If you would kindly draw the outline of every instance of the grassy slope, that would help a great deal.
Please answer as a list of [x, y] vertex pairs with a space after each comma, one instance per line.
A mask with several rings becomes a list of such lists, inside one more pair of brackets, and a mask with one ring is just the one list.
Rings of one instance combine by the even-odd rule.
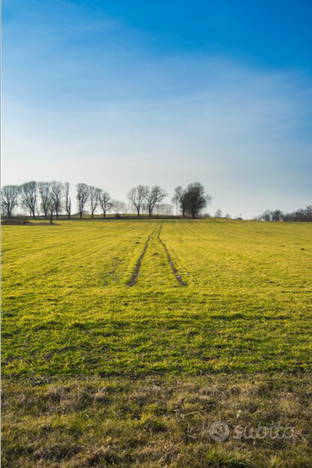
[[[157, 386], [176, 395], [177, 381], [182, 388], [198, 384], [197, 393], [211, 381], [211, 372], [229, 393], [234, 385], [246, 385], [253, 389], [245, 402], [247, 408], [256, 392], [260, 372], [270, 373], [266, 380], [275, 378], [274, 395], [279, 402], [287, 392], [302, 406], [310, 387], [306, 379], [279, 377], [280, 372], [294, 373], [311, 371], [311, 320], [312, 226], [307, 224], [261, 223], [214, 220], [204, 221], [134, 221], [61, 223], [56, 226], [3, 226], [2, 258], [3, 342], [3, 373], [6, 378], [9, 398], [5, 410], [4, 429], [8, 446], [7, 460], [19, 458], [15, 466], [131, 466], [208, 466], [201, 451], [209, 449], [218, 466], [244, 466], [223, 464], [222, 457], [231, 458], [236, 445], [222, 445], [223, 453], [212, 454], [209, 441], [199, 435], [187, 440], [177, 435], [184, 423], [171, 426], [169, 403], [146, 400], [137, 415], [139, 421], [147, 417], [163, 418], [164, 428], [158, 430], [156, 425], [149, 436], [158, 445], [160, 431], [174, 446], [165, 461], [160, 457], [154, 463], [148, 453], [136, 463], [135, 452], [149, 449], [144, 435], [134, 432], [131, 437], [142, 442], [140, 446], [124, 450], [123, 431], [104, 450], [114, 447], [114, 456], [101, 455], [90, 463], [90, 453], [101, 449], [101, 437], [94, 437], [94, 448], [88, 438], [98, 424], [96, 401], [92, 398], [108, 379], [125, 389], [105, 406], [109, 418], [119, 418], [129, 425], [127, 404], [123, 412], [123, 400], [132, 400], [129, 382], [135, 377], [137, 389], [144, 388], [149, 396], [157, 378]], [[63, 419], [66, 429], [85, 435], [85, 447], [53, 457], [36, 456], [30, 428], [43, 418], [49, 434], [54, 437], [55, 453], [60, 442], [57, 428]], [[78, 386], [83, 395], [89, 391], [89, 398], [77, 409], [79, 424], [59, 411], [65, 388]], [[269, 446], [267, 453], [262, 445], [253, 448], [249, 446], [238, 447], [247, 458], [259, 456], [258, 466], [285, 466], [271, 458], [275, 451], [285, 454], [290, 446]], [[22, 411], [12, 389], [12, 379], [18, 383], [18, 394], [37, 395], [39, 401], [37, 411], [26, 403]], [[194, 410], [199, 420], [208, 415], [233, 420], [227, 411], [214, 413], [196, 401]], [[299, 445], [301, 454], [294, 465], [289, 456], [288, 466], [307, 466], [308, 454], [304, 435]], [[48, 415], [40, 417], [46, 396], [56, 389], [61, 393], [48, 407]], [[266, 415], [272, 401], [266, 393], [255, 420]], [[133, 287], [127, 285], [136, 270], [136, 264], [149, 240]], [[183, 453], [188, 453], [190, 443], [192, 463], [178, 458]], [[148, 406], [165, 405], [160, 415]], [[306, 414], [301, 421], [303, 434], [308, 426]], [[15, 438], [29, 428], [22, 444]], [[204, 381], [190, 375], [208, 374]], [[90, 425], [85, 431], [83, 420], [86, 415]], [[125, 459], [120, 460], [119, 450], [122, 445]], [[200, 455], [192, 455], [194, 446], [198, 448]], [[288, 412], [271, 415], [274, 420]], [[188, 285], [180, 286], [179, 278]], [[108, 435], [104, 430], [106, 445]]]

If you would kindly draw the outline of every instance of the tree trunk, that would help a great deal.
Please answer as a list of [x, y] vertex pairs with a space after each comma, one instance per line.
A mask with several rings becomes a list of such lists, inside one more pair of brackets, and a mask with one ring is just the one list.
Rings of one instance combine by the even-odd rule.
[[50, 219], [50, 224], [53, 224], [53, 213], [51, 210]]
[[82, 212], [79, 213], [80, 219], [82, 218]]

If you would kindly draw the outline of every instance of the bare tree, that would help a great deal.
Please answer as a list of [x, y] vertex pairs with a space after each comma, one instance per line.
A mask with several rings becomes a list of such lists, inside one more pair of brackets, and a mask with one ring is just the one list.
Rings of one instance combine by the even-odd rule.
[[149, 215], [150, 216], [152, 216], [153, 212], [154, 209], [157, 203], [161, 203], [163, 200], [167, 195], [166, 191], [161, 188], [161, 187], [157, 186], [153, 186], [149, 191], [146, 197], [146, 202]]
[[272, 213], [272, 221], [282, 221], [283, 219], [284, 214], [281, 210], [277, 209], [279, 210], [274, 210]]
[[118, 200], [112, 200], [112, 206], [111, 206], [114, 211], [117, 215], [125, 211], [126, 207], [126, 203], [122, 201]]
[[4, 186], [1, 190], [1, 205], [4, 215], [10, 218], [13, 214], [14, 209], [18, 206], [18, 199], [20, 191], [20, 187], [16, 185], [6, 185], [8, 186]]
[[62, 202], [64, 190], [63, 184], [60, 182], [53, 181], [51, 184], [51, 189], [52, 195], [54, 199], [54, 209], [56, 216], [57, 220], [62, 210]]
[[44, 214], [45, 219], [47, 219], [49, 212], [49, 205], [50, 189], [50, 185], [52, 185], [48, 182], [39, 182], [38, 185], [39, 192], [41, 200], [41, 207]]
[[50, 224], [53, 224], [53, 215], [55, 211], [56, 213], [56, 200], [52, 192], [51, 187], [47, 198], [47, 212], [49, 216], [50, 222]]
[[21, 189], [21, 203], [24, 208], [28, 211], [33, 218], [35, 218], [36, 214], [37, 200], [37, 184], [35, 181], [32, 181], [22, 184]]
[[225, 217], [221, 209], [217, 209], [214, 215], [215, 218], [220, 218], [224, 219]]
[[305, 210], [306, 217], [306, 221], [310, 221], [311, 223], [312, 219], [312, 205], [308, 205]]
[[80, 218], [82, 218], [83, 213], [85, 208], [85, 206], [89, 198], [89, 188], [88, 184], [80, 183], [76, 185], [77, 191], [77, 195], [78, 209]]
[[221, 209], [217, 209], [214, 216], [216, 218], [220, 218], [222, 217], [222, 213]]
[[271, 217], [272, 215], [270, 210], [265, 210], [261, 217], [260, 218], [265, 221], [271, 221]]
[[99, 199], [99, 203], [103, 212], [103, 216], [105, 219], [106, 215], [107, 211], [108, 211], [112, 208], [113, 204], [111, 197], [106, 191], [101, 191], [101, 193]]
[[180, 186], [179, 186], [175, 188], [173, 197], [172, 198], [172, 202], [177, 206], [175, 207], [179, 207], [181, 212], [184, 218], [186, 216], [187, 202], [187, 191]]
[[97, 208], [99, 204], [99, 199], [101, 194], [101, 190], [92, 186], [90, 186], [89, 189], [89, 196], [91, 211], [91, 216], [93, 219], [95, 211]]
[[161, 204], [157, 204], [154, 211], [157, 215], [161, 215], [172, 216], [173, 214], [173, 205], [171, 204], [163, 203]]
[[146, 186], [140, 185], [131, 189], [129, 192], [127, 196], [128, 198], [136, 209], [138, 214], [138, 216], [140, 216], [143, 204], [143, 203], [146, 199], [149, 192], [149, 188]]
[[71, 216], [71, 203], [70, 190], [70, 186], [69, 182], [65, 182], [64, 185], [64, 190], [65, 206], [65, 210], [68, 217], [69, 220]]
[[177, 215], [180, 208], [180, 200], [181, 194], [183, 191], [183, 190], [182, 186], [179, 186], [174, 189], [174, 194], [171, 200], [172, 202], [175, 206], [176, 210], [176, 213]]

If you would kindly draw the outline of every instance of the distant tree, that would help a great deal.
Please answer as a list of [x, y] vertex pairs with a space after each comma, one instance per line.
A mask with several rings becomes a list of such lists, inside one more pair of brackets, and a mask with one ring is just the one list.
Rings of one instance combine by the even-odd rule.
[[312, 222], [312, 207], [311, 205], [303, 209], [299, 209], [293, 212], [289, 213], [284, 213], [280, 210], [267, 210], [261, 215], [255, 218], [258, 220], [265, 221], [283, 221]]
[[283, 218], [283, 212], [280, 210], [275, 210], [271, 213], [272, 221], [281, 221]]
[[312, 220], [312, 205], [308, 205], [310, 206], [307, 206], [305, 210], [306, 214], [306, 221], [307, 221], [311, 222]]
[[64, 190], [65, 206], [65, 210], [69, 220], [71, 217], [71, 203], [70, 190], [70, 186], [69, 182], [65, 182], [64, 185]]
[[20, 187], [16, 185], [6, 185], [8, 186], [4, 186], [1, 190], [1, 205], [3, 214], [8, 217], [12, 217], [14, 210], [18, 205], [18, 199], [20, 192]]
[[261, 217], [264, 221], [271, 221], [272, 217], [272, 214], [270, 210], [266, 210], [266, 212], [265, 210]]
[[230, 219], [233, 217], [231, 215], [227, 213], [225, 216], [226, 219]]
[[215, 213], [215, 218], [221, 218], [222, 216], [222, 212], [219, 208]]
[[35, 218], [36, 214], [37, 202], [37, 184], [35, 181], [31, 181], [26, 183], [22, 184], [21, 189], [21, 203], [24, 208], [25, 209], [29, 212], [32, 217]]
[[45, 218], [47, 219], [49, 212], [49, 206], [50, 188], [51, 184], [48, 182], [39, 182], [38, 185], [38, 189], [41, 201], [41, 207]]
[[138, 216], [140, 216], [143, 204], [147, 197], [149, 192], [149, 188], [147, 186], [139, 185], [136, 187], [131, 189], [128, 194], [127, 196], [128, 198], [135, 208], [137, 210]]
[[77, 191], [77, 196], [78, 210], [80, 218], [82, 218], [83, 213], [87, 202], [89, 198], [89, 188], [88, 184], [80, 183], [76, 185]]
[[186, 192], [186, 208], [193, 218], [199, 215], [202, 210], [211, 202], [212, 198], [210, 195], [206, 195], [204, 187], [199, 182], [195, 182], [188, 185]]
[[115, 213], [115, 214], [119, 214], [125, 211], [126, 207], [126, 206], [125, 202], [118, 200], [112, 200], [112, 208]]
[[99, 203], [103, 212], [103, 216], [104, 218], [106, 217], [106, 213], [112, 208], [113, 204], [113, 202], [110, 195], [105, 191], [101, 191], [99, 199]]
[[155, 207], [155, 213], [158, 215], [164, 215], [168, 216], [173, 215], [173, 205], [171, 204], [164, 203], [160, 204], [157, 204]]
[[54, 200], [54, 209], [56, 216], [57, 220], [62, 210], [62, 204], [64, 191], [64, 187], [62, 183], [61, 182], [53, 181], [51, 184], [51, 190], [52, 196]]
[[173, 197], [172, 198], [172, 202], [179, 208], [184, 218], [186, 216], [187, 206], [187, 191], [180, 186], [179, 186], [175, 188]]
[[161, 187], [157, 186], [153, 186], [148, 192], [147, 196], [146, 197], [146, 203], [149, 216], [152, 216], [153, 212], [154, 209], [157, 203], [161, 203], [163, 200], [167, 195], [166, 191], [161, 188]]
[[47, 212], [49, 216], [50, 222], [50, 224], [53, 224], [53, 215], [56, 211], [56, 200], [53, 194], [51, 189], [50, 189], [47, 200]]
[[99, 204], [100, 194], [101, 196], [101, 190], [93, 186], [89, 186], [89, 197], [91, 212], [91, 216], [93, 219], [94, 215], [94, 214]]

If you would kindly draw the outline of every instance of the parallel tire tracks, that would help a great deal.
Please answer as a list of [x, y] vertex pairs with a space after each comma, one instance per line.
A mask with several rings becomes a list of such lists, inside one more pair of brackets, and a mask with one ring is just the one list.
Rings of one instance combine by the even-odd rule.
[[180, 286], [187, 286], [187, 283], [184, 282], [181, 277], [178, 270], [175, 266], [170, 255], [166, 246], [162, 240], [160, 236], [161, 231], [163, 226], [163, 223], [162, 223], [158, 233], [158, 239], [164, 249], [165, 252], [167, 257], [168, 262], [174, 275]]
[[141, 267], [142, 261], [145, 255], [150, 239], [156, 230], [158, 226], [157, 224], [155, 227], [148, 237], [145, 243], [144, 248], [135, 266], [134, 272], [133, 273], [130, 279], [126, 284], [129, 286], [133, 286], [136, 284], [139, 273]]
[[165, 252], [168, 262], [173, 273], [176, 279], [180, 286], [187, 286], [187, 283], [182, 280], [182, 278], [174, 264], [167, 248], [165, 244], [162, 240], [160, 236], [164, 222], [159, 225], [161, 226], [157, 225], [155, 227], [148, 237], [146, 241], [142, 252], [139, 258], [136, 263], [135, 268], [130, 279], [126, 283], [127, 286], [134, 286], [137, 282], [137, 278], [138, 278], [143, 259], [147, 250], [150, 240], [153, 235], [158, 229], [158, 233], [157, 238], [162, 246]]

